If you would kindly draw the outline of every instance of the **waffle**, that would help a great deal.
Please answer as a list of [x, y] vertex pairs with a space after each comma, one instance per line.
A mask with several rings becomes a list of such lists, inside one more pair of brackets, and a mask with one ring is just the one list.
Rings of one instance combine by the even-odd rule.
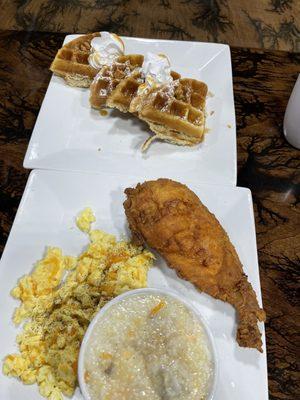
[[[137, 94], [138, 89], [143, 82], [144, 84], [144, 78], [142, 77], [140, 69], [143, 63], [144, 57], [140, 55], [133, 54], [120, 56], [116, 59], [116, 62], [109, 66], [107, 65], [101, 69], [95, 78], [91, 86], [90, 103], [93, 108], [100, 109], [106, 106], [112, 108], [116, 108], [123, 112], [128, 112], [129, 110], [131, 101]], [[172, 70], [171, 74], [174, 79], [179, 79], [180, 75]]]
[[[136, 70], [135, 72], [125, 79], [121, 80], [119, 84], [117, 85], [115, 89], [107, 99], [107, 106], [114, 108], [118, 108], [121, 111], [126, 112], [130, 111], [130, 105], [133, 100], [137, 95], [140, 85], [144, 83], [145, 79], [141, 75], [140, 71]], [[171, 70], [171, 75], [174, 80], [180, 78], [179, 74]]]
[[162, 85], [143, 92], [135, 97], [130, 104], [130, 112], [137, 113], [139, 118], [147, 122], [154, 135], [147, 140], [143, 145], [142, 150], [146, 150], [154, 139], [161, 139], [174, 144], [192, 146], [198, 144], [203, 140], [205, 123], [205, 100], [207, 92], [207, 87], [205, 83], [192, 79], [179, 79], [167, 85]]
[[133, 55], [127, 55], [119, 56], [112, 65], [106, 65], [99, 71], [90, 87], [90, 103], [93, 108], [99, 109], [105, 106], [116, 108], [124, 112], [128, 112], [132, 94], [136, 92], [138, 87], [142, 81], [141, 79], [140, 68], [143, 62], [143, 56], [141, 55], [131, 54]]
[[75, 39], [65, 45], [60, 49], [58, 51], [55, 58], [50, 67], [50, 70], [55, 73], [55, 74], [64, 78], [68, 85], [80, 87], [89, 87], [98, 71], [89, 65], [88, 58], [90, 54], [90, 47], [91, 40], [95, 37], [100, 36], [99, 32], [96, 33], [86, 34]]

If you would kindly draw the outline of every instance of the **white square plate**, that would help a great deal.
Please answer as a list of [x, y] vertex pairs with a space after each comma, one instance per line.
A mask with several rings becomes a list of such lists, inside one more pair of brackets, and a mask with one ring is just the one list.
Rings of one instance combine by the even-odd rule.
[[[131, 38], [124, 38], [127, 53], [144, 54], [148, 51], [167, 54], [171, 61], [172, 68], [186, 77], [196, 78], [207, 83], [209, 91], [215, 95], [207, 99], [207, 126], [210, 130], [203, 143], [195, 147], [176, 146], [162, 142], [154, 142], [145, 154], [140, 152], [141, 144], [150, 136], [146, 124], [129, 114], [123, 114], [114, 109], [105, 118], [89, 106], [89, 90], [69, 87], [65, 84], [64, 80], [56, 76], [52, 77], [35, 125], [24, 162], [24, 168], [96, 172], [107, 172], [136, 175], [142, 171], [145, 178], [159, 177], [164, 170], [164, 176], [176, 179], [190, 178], [202, 182], [236, 185], [236, 134], [230, 51], [228, 45], [194, 42], [158, 40]], [[79, 35], [68, 35], [65, 40], [66, 43]], [[215, 111], [213, 115], [209, 115], [211, 111]]]
[[[90, 174], [36, 170], [31, 173], [2, 258], [0, 268], [0, 301], [1, 317], [0, 340], [0, 358], [3, 359], [6, 354], [17, 350], [15, 339], [17, 330], [11, 321], [12, 314], [18, 302], [11, 297], [9, 293], [21, 276], [30, 272], [35, 262], [42, 258], [46, 246], [60, 246], [66, 254], [77, 256], [88, 243], [87, 237], [75, 227], [75, 217], [84, 207], [89, 206], [94, 210], [97, 220], [94, 226], [120, 236], [128, 231], [122, 204], [125, 197], [123, 192], [126, 187], [132, 186], [143, 180], [135, 177], [100, 174]], [[264, 353], [260, 354], [257, 350], [241, 348], [237, 345], [235, 338], [236, 326], [235, 312], [231, 306], [199, 292], [189, 283], [178, 278], [173, 270], [169, 269], [159, 256], [149, 274], [149, 286], [159, 287], [167, 286], [182, 293], [199, 308], [202, 314], [206, 319], [215, 339], [219, 362], [219, 375], [216, 395], [214, 400], [268, 400], [266, 355], [264, 325], [260, 326], [262, 331]], [[261, 295], [251, 194], [248, 189], [189, 183], [189, 187], [196, 193], [207, 207], [214, 213], [228, 233], [238, 253], [260, 302]], [[30, 400], [41, 399], [35, 385], [26, 386], [12, 378], [7, 377], [0, 373], [0, 400]], [[79, 389], [72, 399], [81, 399]]]

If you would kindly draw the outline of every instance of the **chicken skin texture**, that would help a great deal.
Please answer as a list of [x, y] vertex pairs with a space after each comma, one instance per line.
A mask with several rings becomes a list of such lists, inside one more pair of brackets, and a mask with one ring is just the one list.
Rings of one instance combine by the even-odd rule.
[[187, 186], [168, 179], [160, 179], [139, 184], [134, 188], [129, 188], [124, 191], [127, 196], [124, 207], [132, 235], [133, 242], [137, 244], [147, 244], [161, 255], [170, 267], [175, 269], [182, 278], [191, 282], [199, 289], [215, 298], [229, 303], [236, 309], [238, 316], [237, 342], [240, 346], [245, 347], [255, 348], [262, 352], [262, 342], [257, 322], [265, 320], [265, 312], [259, 307], [256, 295], [244, 272], [237, 253], [228, 236], [214, 215], [203, 205], [199, 199]]

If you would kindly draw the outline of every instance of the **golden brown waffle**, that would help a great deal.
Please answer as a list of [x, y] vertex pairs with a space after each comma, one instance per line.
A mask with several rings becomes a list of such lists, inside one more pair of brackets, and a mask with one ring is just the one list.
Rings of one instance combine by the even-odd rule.
[[132, 94], [135, 93], [140, 83], [142, 82], [140, 72], [140, 68], [143, 62], [143, 56], [141, 55], [131, 54], [133, 55], [127, 55], [119, 56], [113, 64], [103, 66], [96, 76], [90, 88], [90, 103], [93, 108], [99, 109], [105, 106], [116, 108], [124, 112], [128, 111]]
[[192, 79], [181, 79], [179, 74], [172, 70], [173, 83], [166, 85], [159, 85], [147, 90], [139, 90], [145, 82], [140, 70], [145, 57], [135, 54], [119, 56], [114, 63], [102, 67], [100, 71], [90, 66], [88, 60], [91, 48], [91, 40], [95, 37], [100, 36], [100, 33], [92, 33], [77, 38], [62, 47], [58, 52], [50, 68], [56, 74], [63, 77], [69, 85], [83, 87], [91, 86], [90, 103], [92, 107], [99, 109], [105, 106], [118, 109], [124, 112], [131, 112], [135, 114], [141, 119], [147, 122], [154, 135], [146, 141], [142, 149], [146, 149], [153, 140], [157, 138], [181, 145], [194, 145], [202, 141], [204, 133], [205, 115], [204, 111], [207, 86], [202, 82]]
[[70, 86], [85, 87], [89, 87], [98, 71], [89, 65], [88, 58], [90, 54], [90, 47], [91, 40], [95, 37], [100, 36], [99, 32], [88, 34], [79, 37], [66, 44], [60, 49], [58, 51], [55, 58], [50, 67], [50, 70], [56, 74], [64, 78]]
[[[141, 55], [132, 54], [130, 55], [124, 55], [117, 58], [115, 63], [103, 67], [96, 76], [91, 86], [90, 103], [93, 108], [99, 109], [106, 106], [112, 108], [116, 108], [123, 112], [128, 112], [132, 100], [137, 94], [138, 89], [141, 84], [144, 83], [144, 78], [142, 77], [140, 69], [145, 58]], [[174, 79], [179, 79], [180, 75], [172, 70], [171, 74]]]
[[[117, 85], [108, 98], [106, 103], [107, 107], [116, 108], [123, 112], [129, 112], [131, 102], [137, 95], [138, 90], [141, 84], [142, 84], [146, 81], [142, 76], [138, 67], [130, 76], [120, 81], [121, 82]], [[174, 80], [180, 78], [179, 74], [171, 70], [171, 75]]]
[[174, 144], [192, 146], [199, 143], [203, 140], [205, 123], [205, 100], [207, 92], [207, 87], [205, 83], [192, 79], [179, 79], [167, 85], [160, 86], [144, 91], [133, 99], [130, 106], [130, 112], [138, 113], [138, 117], [147, 122], [154, 135], [145, 142], [142, 149], [146, 150], [152, 141], [156, 139], [161, 139]]

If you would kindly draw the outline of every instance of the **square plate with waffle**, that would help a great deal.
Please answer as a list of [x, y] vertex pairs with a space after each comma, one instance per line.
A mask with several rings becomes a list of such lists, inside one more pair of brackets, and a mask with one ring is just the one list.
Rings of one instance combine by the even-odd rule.
[[[60, 76], [54, 75], [51, 80], [35, 126], [24, 162], [24, 168], [35, 168], [85, 171], [96, 172], [100, 171], [130, 173], [134, 174], [143, 169], [145, 179], [159, 177], [163, 169], [165, 176], [175, 179], [186, 177], [209, 183], [236, 184], [236, 138], [231, 65], [229, 47], [221, 44], [129, 38], [123, 39], [126, 54], [121, 62], [126, 63], [126, 58], [131, 57], [130, 64], [139, 66], [147, 52], [167, 54], [172, 68], [180, 77], [171, 102], [165, 102], [164, 93], [159, 91], [139, 114], [139, 118], [132, 117], [130, 113], [122, 113], [117, 110], [128, 111], [131, 105], [131, 93], [137, 93], [139, 76], [131, 73], [127, 76], [126, 67], [117, 86], [118, 90], [114, 90], [109, 97], [107, 105], [114, 107], [106, 116], [100, 115], [99, 110], [90, 107], [90, 90], [68, 86]], [[173, 140], [183, 144], [186, 139], [182, 131], [187, 133], [190, 141], [200, 142], [204, 127], [204, 114], [198, 110], [207, 90], [206, 85], [209, 91], [206, 100], [206, 109], [207, 115], [205, 125], [208, 132], [203, 142], [192, 147], [176, 146], [171, 144]], [[144, 154], [139, 150], [147, 138], [163, 139], [167, 135], [170, 143], [158, 140]], [[75, 49], [69, 57], [71, 62], [78, 62], [84, 49]], [[77, 39], [80, 35], [68, 35], [64, 43]], [[177, 123], [181, 124], [180, 135], [176, 130]], [[149, 136], [150, 128], [155, 135]], [[100, 86], [102, 93], [107, 89]], [[95, 108], [102, 107], [101, 101]], [[201, 81], [207, 84], [198, 86]]]

